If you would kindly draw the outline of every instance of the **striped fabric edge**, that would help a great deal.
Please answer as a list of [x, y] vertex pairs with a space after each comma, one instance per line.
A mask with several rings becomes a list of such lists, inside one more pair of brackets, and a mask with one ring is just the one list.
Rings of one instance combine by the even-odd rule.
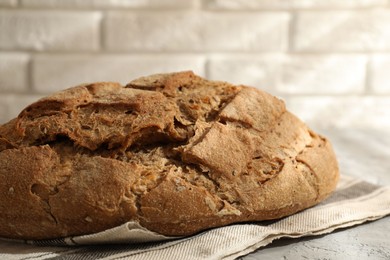
[[[326, 228], [318, 228], [305, 233], [286, 232], [270, 234], [264, 240], [259, 241], [255, 238], [247, 242], [247, 248], [243, 248], [239, 251], [235, 252], [233, 249], [231, 255], [226, 255], [220, 258], [229, 259], [235, 259], [240, 256], [248, 254], [271, 243], [276, 239], [285, 238], [296, 238], [322, 235], [330, 233], [338, 229], [347, 228], [367, 222], [374, 221], [387, 216], [390, 215], [390, 187], [384, 187], [364, 196], [349, 200], [341, 201], [340, 204], [336, 203], [324, 206], [313, 211], [314, 214], [320, 214], [319, 211], [332, 211], [341, 217], [335, 223], [331, 224]], [[350, 215], [350, 210], [351, 208], [356, 210], [354, 214]], [[366, 206], [371, 205], [370, 208]]]

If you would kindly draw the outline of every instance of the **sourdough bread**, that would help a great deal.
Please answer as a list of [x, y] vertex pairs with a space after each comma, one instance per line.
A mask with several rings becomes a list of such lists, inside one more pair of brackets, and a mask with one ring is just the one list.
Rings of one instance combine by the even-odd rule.
[[267, 220], [281, 218], [317, 204], [334, 191], [338, 178], [337, 162], [329, 141], [311, 130], [301, 121], [288, 111], [281, 100], [255, 88], [208, 80], [187, 72], [154, 75], [137, 79], [124, 86], [117, 83], [104, 82], [77, 86], [44, 98], [28, 106], [14, 119], [0, 127], [0, 238], [47, 239], [94, 233], [114, 227], [129, 221], [136, 221], [150, 230], [169, 236], [190, 235], [206, 229], [239, 222]]

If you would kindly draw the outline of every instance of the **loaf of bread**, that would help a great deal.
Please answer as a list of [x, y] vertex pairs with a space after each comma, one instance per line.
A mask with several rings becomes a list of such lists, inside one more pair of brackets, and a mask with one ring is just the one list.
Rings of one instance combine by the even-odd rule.
[[104, 82], [77, 86], [44, 98], [28, 106], [14, 119], [0, 126], [0, 237], [20, 239], [48, 239], [99, 232], [133, 220], [146, 228], [166, 236], [186, 236], [211, 228], [241, 222], [277, 219], [297, 212], [319, 203], [334, 190], [338, 179], [338, 165], [329, 141], [311, 130], [295, 116], [286, 110], [284, 102], [258, 89], [205, 79], [188, 72], [153, 75], [136, 79], [124, 87], [117, 83]]

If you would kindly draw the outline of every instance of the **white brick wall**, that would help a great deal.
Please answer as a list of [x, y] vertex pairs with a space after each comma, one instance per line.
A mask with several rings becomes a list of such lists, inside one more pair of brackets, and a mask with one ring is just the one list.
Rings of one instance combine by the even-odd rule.
[[9, 120], [18, 115], [21, 111], [23, 109], [27, 106], [33, 102], [37, 101], [39, 98], [43, 97], [42, 95], [30, 94], [1, 94], [0, 97], [0, 115], [2, 118], [4, 123]]
[[212, 9], [244, 10], [247, 9], [294, 9], [298, 8], [307, 9], [330, 8], [334, 9], [343, 8], [351, 8], [374, 7], [380, 7], [387, 6], [388, 2], [387, 0], [203, 0], [206, 7]]
[[185, 8], [192, 7], [196, 6], [196, 0], [144, 0], [21, 0], [22, 6], [29, 7], [39, 7], [62, 8]]
[[378, 10], [346, 11], [306, 11], [298, 12], [295, 25], [296, 29], [293, 39], [293, 48], [297, 51], [341, 51], [345, 52], [358, 51], [390, 51], [390, 10], [378, 9]]
[[34, 59], [32, 65], [32, 70], [33, 74], [32, 85], [33, 90], [39, 93], [48, 93], [83, 83], [98, 81], [113, 81], [125, 84], [135, 78], [146, 75], [156, 73], [186, 70], [192, 70], [201, 75], [205, 75], [204, 68], [204, 57], [193, 55], [177, 55], [173, 57], [166, 55], [121, 55], [115, 54], [113, 55], [80, 54], [76, 55], [37, 55]]
[[28, 91], [28, 69], [29, 55], [22, 53], [8, 53], [0, 52], [0, 92], [24, 92]]
[[299, 115], [301, 119], [307, 122], [310, 122], [313, 127], [332, 127], [347, 128], [351, 126], [361, 128], [370, 127], [383, 129], [390, 128], [390, 120], [389, 97], [369, 96], [362, 97], [358, 96], [342, 97], [318, 96], [308, 98], [306, 97], [290, 97], [286, 100], [287, 105], [291, 111]]
[[16, 6], [17, 4], [17, 0], [0, 0], [0, 7], [9, 7]]
[[84, 82], [103, 81], [116, 81], [124, 84], [136, 77], [153, 73], [183, 70], [193, 70], [197, 73], [208, 78], [255, 86], [284, 98], [289, 108], [314, 127], [390, 127], [390, 1], [382, 0], [181, 0], [0, 0], [0, 124], [16, 116], [24, 106], [49, 93]]
[[362, 55], [298, 55], [265, 54], [267, 55], [239, 55], [228, 55], [212, 57], [209, 62], [209, 74], [211, 79], [222, 79], [236, 83], [241, 83], [258, 87], [276, 94], [311, 94], [315, 95], [322, 94], [359, 94], [364, 93], [365, 89], [366, 71], [366, 57]]
[[105, 46], [108, 50], [115, 51], [196, 51], [200, 52], [207, 51], [283, 51], [287, 46], [287, 36], [289, 16], [285, 13], [260, 14], [256, 13], [219, 13], [188, 11], [157, 11], [151, 12], [141, 11], [137, 12], [109, 12], [104, 22]]
[[370, 63], [370, 67], [371, 81], [369, 82], [371, 89], [374, 93], [383, 94], [390, 94], [390, 55], [388, 54], [380, 55], [374, 55], [371, 60]]
[[99, 26], [101, 14], [96, 12], [68, 12], [32, 10], [0, 10], [0, 49], [15, 50], [54, 51], [95, 51], [99, 49], [99, 45], [100, 35]]

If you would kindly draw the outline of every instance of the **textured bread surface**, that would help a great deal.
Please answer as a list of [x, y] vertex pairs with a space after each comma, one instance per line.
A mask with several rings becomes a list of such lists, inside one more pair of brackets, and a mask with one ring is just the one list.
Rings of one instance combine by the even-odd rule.
[[129, 221], [136, 221], [152, 231], [171, 236], [190, 235], [206, 229], [239, 222], [267, 220], [281, 218], [317, 204], [329, 195], [335, 188], [339, 175], [337, 162], [329, 141], [315, 133], [286, 109], [282, 101], [258, 89], [204, 79], [189, 72], [154, 75], [137, 79], [124, 86], [117, 83], [98, 83], [74, 87], [44, 98], [28, 106], [14, 119], [0, 127], [0, 238], [47, 239], [94, 233], [114, 227]]

